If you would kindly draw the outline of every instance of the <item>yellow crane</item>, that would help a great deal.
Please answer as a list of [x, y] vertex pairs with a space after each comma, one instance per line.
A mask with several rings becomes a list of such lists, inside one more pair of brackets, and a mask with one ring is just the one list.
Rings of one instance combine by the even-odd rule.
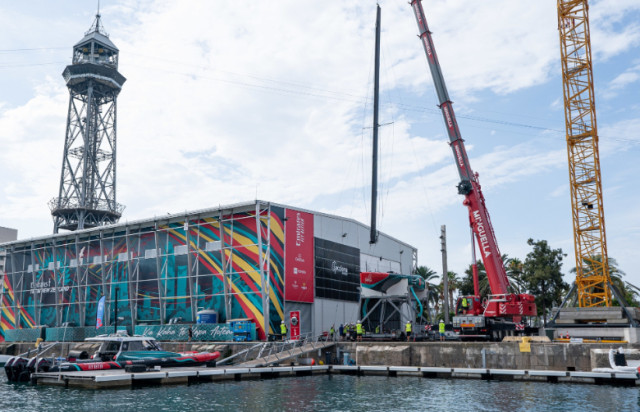
[[611, 293], [605, 227], [595, 105], [588, 10], [588, 0], [557, 0], [562, 70], [565, 120], [571, 196], [576, 266], [576, 285], [579, 307], [611, 306]]

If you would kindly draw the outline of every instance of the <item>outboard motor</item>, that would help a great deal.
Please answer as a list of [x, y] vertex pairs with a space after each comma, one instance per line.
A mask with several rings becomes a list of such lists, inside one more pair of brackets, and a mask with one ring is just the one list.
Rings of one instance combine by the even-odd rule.
[[15, 357], [5, 364], [5, 371], [7, 375], [8, 380], [12, 382], [28, 382], [30, 377], [30, 373], [27, 368], [28, 359], [21, 357]]
[[9, 381], [13, 381], [13, 372], [12, 365], [16, 357], [12, 357], [7, 360], [7, 361], [4, 366], [5, 373]]
[[[50, 359], [44, 358], [36, 358], [34, 357], [29, 360], [26, 367], [30, 374], [35, 373], [37, 368], [37, 372], [47, 372], [50, 368], [52, 363]], [[35, 366], [37, 361], [37, 367]]]

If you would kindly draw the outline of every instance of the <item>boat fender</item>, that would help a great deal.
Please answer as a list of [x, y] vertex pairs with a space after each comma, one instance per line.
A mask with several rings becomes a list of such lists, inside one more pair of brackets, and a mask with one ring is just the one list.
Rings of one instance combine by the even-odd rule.
[[89, 359], [89, 354], [87, 351], [81, 350], [70, 350], [68, 354], [68, 358], [71, 359], [80, 359], [82, 360]]

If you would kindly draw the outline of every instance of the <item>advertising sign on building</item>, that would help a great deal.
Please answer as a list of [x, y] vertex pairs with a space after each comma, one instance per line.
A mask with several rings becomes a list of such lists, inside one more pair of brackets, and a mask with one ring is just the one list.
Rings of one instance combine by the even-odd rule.
[[313, 303], [314, 299], [314, 227], [313, 215], [310, 213], [287, 209], [285, 213], [285, 257], [285, 299], [289, 301]]
[[290, 314], [290, 339], [293, 340], [299, 340], [300, 338], [300, 312], [298, 311], [291, 311]]

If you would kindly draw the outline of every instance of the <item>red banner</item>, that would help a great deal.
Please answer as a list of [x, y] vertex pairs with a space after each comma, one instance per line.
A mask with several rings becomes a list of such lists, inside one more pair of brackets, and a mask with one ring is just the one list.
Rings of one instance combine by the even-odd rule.
[[314, 299], [314, 253], [313, 244], [314, 234], [313, 215], [310, 213], [287, 209], [285, 212], [285, 300], [290, 301], [313, 303]]
[[299, 340], [300, 336], [300, 312], [298, 311], [291, 311], [290, 314], [290, 339], [293, 340]]

